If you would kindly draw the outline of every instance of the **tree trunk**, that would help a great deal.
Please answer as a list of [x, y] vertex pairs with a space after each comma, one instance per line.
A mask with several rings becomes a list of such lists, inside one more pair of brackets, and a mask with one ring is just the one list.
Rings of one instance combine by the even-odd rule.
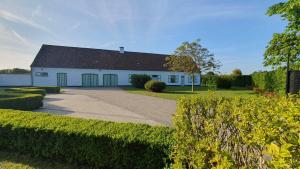
[[192, 74], [192, 92], [194, 92], [194, 74]]

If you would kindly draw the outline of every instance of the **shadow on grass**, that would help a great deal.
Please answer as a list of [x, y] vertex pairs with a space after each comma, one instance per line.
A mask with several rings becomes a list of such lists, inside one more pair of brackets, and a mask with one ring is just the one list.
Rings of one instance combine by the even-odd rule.
[[47, 159], [32, 157], [28, 155], [10, 152], [5, 151], [1, 150], [3, 151], [0, 151], [0, 168], [3, 169], [10, 168], [15, 169], [13, 168], [24, 169], [87, 169], [90, 167], [80, 166], [74, 165], [56, 161]]

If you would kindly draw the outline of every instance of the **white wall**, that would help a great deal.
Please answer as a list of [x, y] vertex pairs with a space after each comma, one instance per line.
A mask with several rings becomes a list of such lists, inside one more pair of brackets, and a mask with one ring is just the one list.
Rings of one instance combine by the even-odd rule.
[[[99, 85], [102, 86], [103, 84], [103, 74], [117, 74], [118, 78], [118, 85], [131, 85], [128, 78], [129, 78], [129, 74], [139, 74], [156, 75], [160, 75], [161, 77], [161, 81], [165, 81], [167, 85], [181, 85], [181, 76], [185, 76], [185, 85], [191, 85], [191, 83], [188, 83], [188, 76], [181, 72], [156, 71], [146, 71], [124, 70], [114, 70], [92, 69], [77, 69], [55, 68], [42, 68], [34, 67], [33, 69], [32, 67], [33, 81], [33, 85], [36, 86], [56, 86], [57, 84], [57, 73], [67, 73], [67, 82], [68, 86], [81, 86], [82, 84], [82, 74], [87, 73], [99, 74]], [[179, 79], [178, 83], [168, 83], [168, 75], [179, 75]], [[48, 77], [44, 77], [38, 76], [35, 75], [36, 72], [46, 72], [48, 73]], [[197, 85], [201, 84], [200, 83], [200, 77], [198, 74], [198, 83], [195, 84]]]
[[0, 86], [31, 86], [31, 74], [0, 74]]

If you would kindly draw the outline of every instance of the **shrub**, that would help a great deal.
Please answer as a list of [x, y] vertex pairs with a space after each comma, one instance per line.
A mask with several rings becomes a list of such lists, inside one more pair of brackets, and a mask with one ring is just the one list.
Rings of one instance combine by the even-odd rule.
[[300, 164], [300, 144], [299, 140], [300, 126], [300, 100], [295, 98], [267, 98], [263, 97], [247, 98], [231, 98], [212, 97], [205, 97], [183, 98], [178, 101], [177, 112], [174, 117], [174, 124], [176, 131], [174, 135], [176, 141], [172, 155], [174, 162], [174, 168], [258, 168], [295, 168], [299, 168]]
[[217, 87], [217, 83], [218, 75], [214, 75], [210, 74], [209, 75], [205, 75], [201, 76], [201, 86], [209, 87], [207, 88], [210, 89], [215, 90]]
[[275, 92], [279, 94], [283, 94], [285, 93], [285, 89], [286, 73], [284, 69], [276, 69], [278, 70], [270, 71], [255, 72], [252, 74], [252, 78], [253, 84], [254, 86], [264, 91], [269, 92]]
[[15, 93], [3, 92], [5, 93], [0, 93], [0, 108], [12, 109], [23, 110], [33, 110], [39, 108], [43, 106], [43, 96], [39, 94], [27, 94]]
[[166, 84], [164, 82], [153, 80], [149, 80], [151, 81], [146, 82], [144, 87], [145, 87], [146, 90], [149, 90], [155, 92], [161, 92], [166, 88]]
[[46, 113], [17, 111], [1, 109], [0, 112], [0, 148], [4, 150], [22, 153], [28, 153], [34, 156], [59, 160], [91, 166], [91, 168], [111, 168], [118, 169], [129, 168], [138, 169], [143, 168], [147, 169], [162, 168], [168, 160], [168, 156], [170, 152], [170, 147], [173, 142], [172, 137], [173, 129], [166, 127], [152, 127], [148, 125], [128, 123], [118, 123], [94, 120], [87, 120], [75, 118], [45, 114]]
[[147, 75], [142, 75], [135, 74], [131, 75], [131, 83], [134, 87], [139, 88], [144, 88], [145, 83], [150, 80], [151, 80], [151, 77]]
[[47, 95], [46, 94], [46, 91], [44, 89], [28, 88], [7, 88], [9, 89], [5, 89], [5, 91], [10, 92], [17, 93], [32, 94], [39, 94], [43, 96]]
[[231, 76], [225, 75], [220, 75], [217, 79], [217, 88], [224, 89], [230, 89], [231, 87]]
[[33, 89], [41, 89], [45, 90], [47, 94], [56, 94], [60, 93], [61, 88], [56, 86], [39, 86], [37, 87], [28, 87], [26, 88]]

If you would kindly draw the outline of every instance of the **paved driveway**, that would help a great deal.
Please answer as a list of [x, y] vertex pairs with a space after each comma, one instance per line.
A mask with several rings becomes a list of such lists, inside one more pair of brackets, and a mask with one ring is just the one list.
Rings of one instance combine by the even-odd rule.
[[152, 125], [171, 125], [171, 118], [173, 113], [174, 115], [176, 108], [176, 102], [172, 100], [168, 100], [154, 97], [132, 94], [127, 93], [127, 92], [117, 88], [95, 88], [91, 89], [81, 88], [68, 88], [63, 90], [62, 94], [50, 94], [45, 97], [44, 102], [44, 107], [35, 111], [37, 111], [58, 114], [91, 119], [99, 119], [112, 121], [125, 122], [146, 123]]

